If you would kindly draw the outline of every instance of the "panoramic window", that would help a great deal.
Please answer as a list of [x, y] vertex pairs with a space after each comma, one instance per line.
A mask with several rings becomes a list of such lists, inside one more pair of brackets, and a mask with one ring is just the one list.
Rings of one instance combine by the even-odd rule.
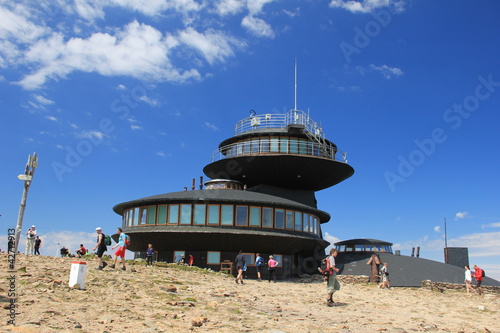
[[275, 261], [276, 260], [278, 263], [279, 264], [275, 267], [282, 267], [283, 265], [283, 259], [282, 255], [273, 255]]
[[239, 226], [247, 226], [248, 224], [248, 207], [246, 206], [236, 206], [236, 225]]
[[290, 138], [290, 153], [293, 154], [297, 154], [298, 152], [298, 139], [296, 138]]
[[169, 205], [169, 211], [168, 220], [168, 224], [178, 224], [179, 214], [179, 205]]
[[250, 222], [250, 226], [255, 227], [260, 227], [260, 207], [250, 207], [250, 216], [249, 220]]
[[364, 251], [364, 245], [360, 244], [356, 244], [358, 245], [355, 245], [355, 250], [356, 252], [360, 252]]
[[183, 225], [191, 224], [191, 218], [192, 208], [191, 204], [181, 204], [181, 209], [180, 224], [185, 224]]
[[148, 206], [148, 211], [147, 224], [150, 225], [156, 224], [156, 211], [157, 207], [156, 205], [154, 206]]
[[140, 208], [139, 219], [139, 224], [142, 225], [146, 224], [147, 214], [147, 207], [142, 207]]
[[292, 211], [287, 210], [286, 213], [286, 219], [285, 217], [286, 223], [286, 229], [294, 230], [294, 221], [293, 216], [294, 218], [294, 212]]
[[262, 227], [267, 228], [272, 228], [273, 226], [273, 209], [264, 207], [263, 209], [262, 207]]
[[295, 212], [295, 230], [298, 231], [302, 231], [302, 213], [300, 212]]
[[275, 209], [275, 228], [279, 229], [283, 229], [284, 227], [284, 210], [282, 209]]
[[139, 208], [135, 208], [134, 211], [133, 217], [133, 221], [132, 225], [135, 226], [139, 225], [138, 220], [139, 222]]
[[308, 232], [309, 232], [309, 214], [304, 213], [303, 216], [303, 230], [301, 231]]
[[283, 153], [288, 153], [288, 138], [285, 137], [281, 137], [280, 140], [280, 152]]
[[245, 262], [246, 266], [254, 266], [254, 254], [252, 253], [242, 253], [245, 259]]
[[227, 225], [225, 226], [232, 225], [233, 225], [233, 206], [231, 205], [222, 205], [221, 208], [222, 212], [221, 221], [221, 225]]
[[207, 205], [201, 204], [196, 204], [195, 203], [194, 208], [193, 225], [203, 225], [205, 224], [206, 206]]
[[158, 219], [157, 223], [160, 224], [166, 224], [167, 210], [167, 205], [159, 205], [158, 208]]
[[218, 225], [219, 223], [219, 205], [209, 205], [208, 210], [208, 219], [207, 223], [210, 225]]

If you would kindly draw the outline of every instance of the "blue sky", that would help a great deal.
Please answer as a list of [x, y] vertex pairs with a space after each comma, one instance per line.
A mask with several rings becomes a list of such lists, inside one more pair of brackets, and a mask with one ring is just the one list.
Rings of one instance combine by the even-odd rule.
[[407, 256], [413, 247], [421, 246], [421, 257], [443, 261], [444, 218], [447, 222], [448, 246], [469, 247], [470, 263], [484, 267], [489, 276], [500, 279], [499, 145], [500, 55], [500, 4], [496, 1], [419, 1], [367, 0], [363, 1], [233, 0], [207, 1], [184, 0], [26, 1], [0, 1], [0, 249], [6, 249], [7, 229], [16, 225], [23, 184], [16, 176], [23, 172], [28, 155], [36, 151], [40, 160], [29, 194], [23, 229], [34, 223], [43, 239], [42, 254], [57, 254], [57, 243], [76, 249], [80, 241], [92, 246], [97, 225], [110, 232], [122, 223], [111, 207], [121, 202], [190, 187], [192, 178], [198, 179], [220, 141], [232, 136], [235, 123], [248, 116], [251, 108], [259, 114], [286, 112], [294, 107], [294, 61], [298, 64], [297, 106], [322, 125], [326, 136], [345, 152], [356, 173], [341, 184], [317, 193], [318, 206], [332, 215], [331, 221], [323, 227], [326, 239], [332, 242], [354, 238], [375, 238], [392, 242]]

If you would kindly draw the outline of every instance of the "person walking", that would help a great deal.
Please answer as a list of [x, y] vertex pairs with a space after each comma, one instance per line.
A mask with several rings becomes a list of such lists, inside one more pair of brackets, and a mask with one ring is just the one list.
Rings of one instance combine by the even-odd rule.
[[465, 278], [464, 282], [465, 282], [467, 294], [468, 293], [471, 291], [474, 292], [474, 290], [472, 286], [472, 279], [471, 272], [469, 268], [470, 267], [466, 265], [464, 268], [465, 268]]
[[34, 254], [36, 255], [40, 255], [39, 249], [40, 249], [42, 242], [42, 240], [38, 237], [40, 236], [36, 236], [34, 244]]
[[261, 273], [262, 267], [265, 263], [264, 264], [264, 260], [260, 255], [260, 253], [257, 253], [256, 256], [255, 265], [257, 273], [257, 278], [260, 283], [261, 279]]
[[333, 295], [336, 291], [340, 290], [340, 284], [336, 278], [336, 275], [339, 270], [336, 266], [335, 262], [335, 258], [338, 254], [338, 250], [334, 248], [333, 247], [330, 251], [330, 255], [327, 257], [327, 261], [328, 259], [330, 263], [330, 267], [332, 270], [332, 274], [328, 276], [327, 281], [327, 306], [332, 307], [330, 306], [334, 306], [335, 302], [333, 300]]
[[154, 251], [153, 246], [152, 244], [148, 244], [148, 247], [146, 251], [147, 261], [147, 266], [151, 266], [152, 267]]
[[193, 266], [194, 262], [194, 258], [195, 259], [193, 255], [191, 254], [189, 254], [189, 266]]
[[238, 274], [235, 280], [235, 281], [237, 284], [239, 280], [242, 283], [240, 284], [244, 284], [243, 279], [243, 269], [245, 265], [245, 258], [243, 254], [241, 249], [236, 257], [234, 262], [237, 270]]
[[117, 261], [118, 257], [121, 257], [122, 266], [122, 270], [126, 271], [125, 254], [127, 247], [127, 238], [128, 236], [123, 232], [121, 228], [117, 228], [117, 232], [119, 235], [118, 243], [110, 249], [113, 250], [118, 247], [118, 249], [114, 254], [114, 261], [112, 265], [110, 265], [110, 268], [115, 268]]
[[275, 260], [274, 259], [273, 255], [270, 255], [269, 258], [268, 263], [269, 277], [269, 281], [270, 283], [272, 279], [274, 284], [276, 281], [275, 273], [276, 271], [276, 267], [277, 267], [279, 263]]
[[102, 259], [104, 252], [108, 251], [107, 250], [107, 247], [105, 243], [105, 235], [100, 227], [96, 227], [97, 239], [97, 243], [93, 250], [95, 252], [97, 248], [96, 256], [98, 257], [99, 266], [95, 269], [100, 270], [101, 270], [107, 266], [107, 263]]
[[388, 264], [386, 261], [380, 271], [382, 277], [382, 281], [380, 285], [379, 284], [379, 288], [386, 289], [390, 289], [390, 284], [388, 268]]
[[27, 237], [26, 240], [26, 249], [25, 251], [26, 255], [33, 255], [34, 253], [34, 249], [36, 234], [36, 228], [33, 224], [25, 233]]
[[474, 265], [474, 276], [476, 280], [476, 287], [479, 295], [482, 295], [482, 287], [481, 287], [483, 279], [483, 272], [481, 268], [480, 268], [476, 265]]

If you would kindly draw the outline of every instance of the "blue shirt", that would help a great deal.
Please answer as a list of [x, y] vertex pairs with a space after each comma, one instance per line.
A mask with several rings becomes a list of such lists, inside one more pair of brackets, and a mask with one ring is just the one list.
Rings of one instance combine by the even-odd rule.
[[125, 244], [126, 234], [122, 232], [119, 237], [118, 241], [118, 245], [121, 246], [126, 246]]

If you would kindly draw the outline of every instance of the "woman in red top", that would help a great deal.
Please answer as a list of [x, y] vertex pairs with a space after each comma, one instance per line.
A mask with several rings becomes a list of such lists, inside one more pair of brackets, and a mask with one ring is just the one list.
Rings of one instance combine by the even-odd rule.
[[478, 265], [474, 265], [474, 276], [476, 280], [476, 286], [478, 290], [479, 295], [483, 294], [482, 293], [482, 289], [481, 285], [483, 280], [483, 273], [482, 269], [477, 266]]

